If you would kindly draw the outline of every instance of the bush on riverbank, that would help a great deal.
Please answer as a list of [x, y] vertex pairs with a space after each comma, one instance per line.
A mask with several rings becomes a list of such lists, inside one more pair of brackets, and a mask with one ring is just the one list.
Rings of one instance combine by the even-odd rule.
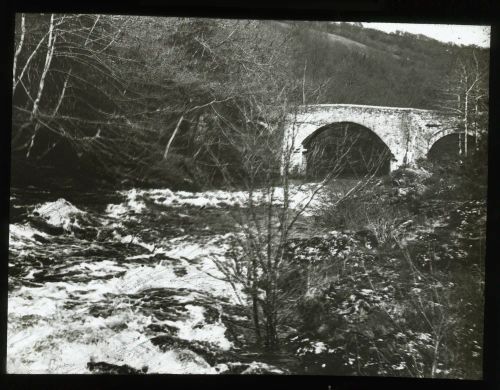
[[[323, 251], [318, 251], [317, 240], [303, 240], [293, 245], [309, 256], [301, 256], [296, 250], [293, 259], [303, 258], [302, 268], [310, 272], [301, 281], [304, 291], [297, 306], [297, 324], [299, 335], [286, 339], [286, 347], [301, 359], [303, 372], [311, 374], [413, 376], [420, 377], [451, 377], [478, 379], [482, 374], [482, 347], [485, 223], [484, 185], [476, 180], [475, 192], [466, 191], [473, 181], [472, 166], [462, 166], [454, 170], [428, 166], [429, 171], [402, 169], [393, 172], [390, 177], [364, 189], [330, 210], [326, 203], [317, 219], [324, 228], [344, 229], [346, 233], [325, 238]], [[339, 236], [350, 244], [348, 252], [338, 257]], [[310, 282], [321, 279], [321, 288], [311, 289]], [[452, 185], [455, 192], [452, 198], [446, 189]], [[359, 240], [363, 236], [372, 238], [373, 242]], [[322, 267], [310, 266], [316, 261], [322, 263]]]

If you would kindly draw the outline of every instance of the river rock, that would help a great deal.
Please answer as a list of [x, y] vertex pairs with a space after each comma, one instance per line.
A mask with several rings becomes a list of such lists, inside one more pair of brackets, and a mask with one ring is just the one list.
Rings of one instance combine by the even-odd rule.
[[143, 374], [147, 373], [148, 369], [146, 366], [139, 370], [125, 364], [123, 365], [118, 365], [112, 364], [105, 362], [88, 362], [87, 367], [91, 372], [99, 374]]

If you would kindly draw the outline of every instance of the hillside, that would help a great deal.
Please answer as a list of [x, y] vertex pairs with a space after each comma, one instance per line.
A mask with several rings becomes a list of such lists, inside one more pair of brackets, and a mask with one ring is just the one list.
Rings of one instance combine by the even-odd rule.
[[440, 42], [422, 35], [399, 32], [390, 34], [381, 31], [347, 23], [293, 22], [281, 22], [277, 24], [282, 28], [300, 27], [306, 30], [304, 40], [308, 41], [309, 51], [306, 57], [310, 65], [307, 73], [310, 77], [324, 80], [330, 78], [327, 90], [320, 103], [334, 103], [380, 105], [431, 109], [436, 108], [459, 57], [470, 54], [473, 49], [481, 60], [488, 63], [489, 49], [459, 46]]

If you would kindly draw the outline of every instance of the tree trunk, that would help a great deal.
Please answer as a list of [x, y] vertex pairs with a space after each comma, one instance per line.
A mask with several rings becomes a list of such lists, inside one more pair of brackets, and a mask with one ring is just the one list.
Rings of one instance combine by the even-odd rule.
[[475, 103], [474, 126], [474, 132], [475, 146], [475, 150], [477, 151], [479, 146], [478, 141], [478, 103], [477, 99]]
[[258, 298], [255, 291], [252, 294], [252, 299], [253, 319], [254, 325], [257, 344], [259, 344], [260, 345], [262, 341], [260, 329], [260, 325], [258, 309]]
[[[55, 47], [56, 36], [53, 35], [54, 25], [54, 14], [52, 14], [51, 17], [49, 29], [49, 33], [47, 47], [47, 52], [45, 60], [44, 68], [40, 79], [39, 86], [36, 98], [33, 104], [32, 112], [31, 113], [30, 122], [34, 121], [38, 114], [39, 106], [42, 95], [44, 89], [45, 81], [46, 76], [49, 70], [50, 66], [52, 60]], [[31, 151], [34, 145], [37, 134], [40, 128], [40, 123], [36, 122], [34, 130], [28, 148], [26, 155], [26, 159], [30, 157]]]
[[470, 94], [466, 93], [465, 98], [464, 121], [465, 136], [464, 143], [464, 155], [467, 156], [467, 152], [468, 144], [467, 146], [468, 140], [468, 120], [469, 122], [468, 113], [468, 107], [469, 95]]
[[302, 104], [304, 105], [306, 104], [305, 89], [305, 78], [307, 66], [307, 60], [306, 58], [304, 65], [303, 73], [302, 88]]
[[276, 325], [276, 321], [274, 311], [272, 307], [270, 307], [269, 310], [267, 321], [266, 344], [266, 348], [269, 352], [273, 352], [277, 350], [278, 344], [277, 332]]
[[24, 12], [21, 17], [21, 35], [20, 40], [15, 52], [13, 62], [13, 94], [14, 94], [16, 86], [16, 75], [17, 59], [22, 49], [24, 41], [26, 29], [25, 26], [25, 17]]
[[184, 119], [184, 115], [183, 113], [178, 121], [173, 133], [172, 134], [168, 142], [163, 155], [163, 159], [166, 160], [167, 158], [170, 147], [179, 129], [181, 124]]
[[34, 102], [31, 115], [32, 120], [37, 114], [44, 87], [46, 75], [47, 75], [52, 59], [55, 46], [55, 39], [56, 39], [53, 35], [53, 31], [54, 25], [53, 21], [55, 16], [52, 13], [49, 29], [49, 34], [47, 48], [47, 52], [43, 71], [40, 79], [38, 91], [37, 96]]

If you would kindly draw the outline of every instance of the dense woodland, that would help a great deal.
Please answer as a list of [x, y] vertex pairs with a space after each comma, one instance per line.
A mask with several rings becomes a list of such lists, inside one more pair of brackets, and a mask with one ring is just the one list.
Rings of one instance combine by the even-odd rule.
[[245, 175], [238, 146], [227, 140], [237, 134], [248, 133], [263, 126], [273, 133], [274, 142], [279, 143], [281, 121], [297, 104], [336, 103], [447, 109], [460, 112], [460, 98], [473, 82], [464, 79], [469, 73], [482, 74], [481, 80], [473, 87], [475, 106], [471, 104], [467, 110], [484, 111], [487, 104], [487, 89], [488, 51], [484, 49], [451, 45], [405, 33], [389, 34], [347, 23], [290, 22], [142, 17], [100, 15], [17, 15], [14, 46], [12, 133], [12, 181], [16, 185], [49, 183], [45, 178], [57, 178], [58, 183], [85, 184], [98, 182], [116, 185], [165, 185], [175, 188], [199, 189], [222, 183], [221, 165], [227, 166], [235, 177]]

